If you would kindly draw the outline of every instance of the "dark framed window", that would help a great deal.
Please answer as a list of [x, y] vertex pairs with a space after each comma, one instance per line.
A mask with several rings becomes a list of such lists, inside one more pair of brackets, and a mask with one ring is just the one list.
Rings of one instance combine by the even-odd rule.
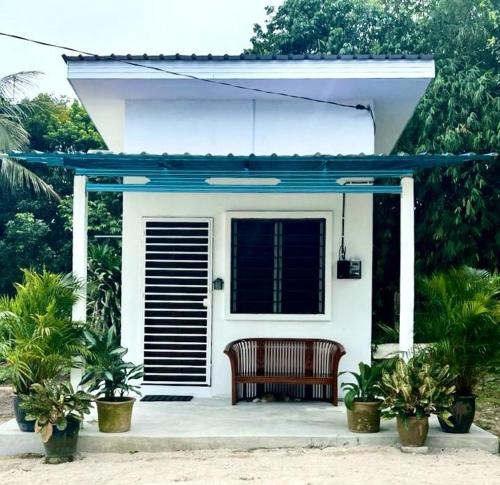
[[325, 236], [326, 220], [322, 218], [289, 219], [291, 218], [265, 219], [256, 218], [248, 219], [232, 218], [231, 226], [231, 314], [325, 314]]

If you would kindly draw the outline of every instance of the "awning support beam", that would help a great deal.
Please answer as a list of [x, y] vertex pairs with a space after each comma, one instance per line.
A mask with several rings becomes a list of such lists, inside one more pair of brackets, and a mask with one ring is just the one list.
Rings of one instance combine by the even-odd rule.
[[[88, 221], [88, 198], [86, 189], [87, 177], [83, 176], [74, 176], [74, 182], [73, 205], [72, 270], [73, 274], [82, 284], [81, 293], [80, 297], [73, 306], [72, 313], [72, 318], [74, 321], [85, 322], [86, 318], [87, 296], [86, 298], [87, 286], [87, 267], [88, 233], [87, 229]], [[71, 372], [71, 380], [75, 389], [81, 380], [81, 369], [74, 368]]]
[[414, 253], [414, 181], [412, 177], [402, 177], [401, 182], [400, 229], [400, 314], [399, 337], [399, 350], [408, 358], [412, 353], [414, 342], [414, 262], [415, 258]]
[[354, 193], [401, 194], [401, 187], [398, 185], [356, 185], [320, 184], [309, 186], [298, 184], [295, 187], [275, 185], [256, 185], [252, 186], [246, 185], [237, 185], [217, 186], [208, 184], [177, 185], [173, 182], [167, 185], [165, 184], [122, 184], [118, 183], [114, 184], [87, 183], [87, 192], [130, 192], [159, 193], [163, 192], [174, 193]]

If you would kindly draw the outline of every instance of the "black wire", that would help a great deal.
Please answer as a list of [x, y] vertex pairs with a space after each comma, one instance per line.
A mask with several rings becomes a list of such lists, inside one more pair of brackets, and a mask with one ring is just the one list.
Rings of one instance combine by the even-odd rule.
[[346, 253], [345, 238], [345, 211], [346, 199], [346, 195], [344, 192], [342, 195], [342, 203], [341, 236], [341, 245], [339, 249], [339, 259], [341, 260], [345, 260]]
[[374, 135], [376, 132], [376, 124], [374, 114], [372, 109], [370, 105], [367, 106], [367, 111], [368, 111], [371, 117], [374, 129]]
[[[165, 73], [176, 76], [183, 77], [207, 83], [216, 84], [238, 89], [291, 98], [333, 105], [341, 107], [368, 111], [375, 127], [375, 121], [371, 106], [359, 104], [354, 105], [321, 99], [268, 90], [240, 85], [224, 81], [200, 78], [196, 76], [160, 68], [156, 66], [151, 66], [128, 60], [120, 59], [114, 59], [115, 62], [119, 62], [137, 67], [141, 67]], [[0, 32], [1, 36], [12, 38], [48, 47], [56, 48], [95, 57], [99, 57], [97, 54], [69, 47], [33, 39], [19, 35]]]

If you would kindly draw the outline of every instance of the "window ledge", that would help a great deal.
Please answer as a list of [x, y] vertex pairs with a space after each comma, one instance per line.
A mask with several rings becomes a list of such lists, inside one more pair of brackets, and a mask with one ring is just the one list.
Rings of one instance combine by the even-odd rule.
[[233, 321], [269, 321], [298, 322], [302, 321], [315, 322], [331, 322], [331, 316], [324, 314], [239, 314], [229, 313], [225, 315], [226, 320]]

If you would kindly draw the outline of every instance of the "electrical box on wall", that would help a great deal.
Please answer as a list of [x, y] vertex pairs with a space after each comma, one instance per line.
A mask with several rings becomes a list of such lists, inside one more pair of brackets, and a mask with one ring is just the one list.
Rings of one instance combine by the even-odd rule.
[[352, 258], [348, 260], [341, 260], [337, 261], [337, 279], [361, 279], [361, 260], [357, 258]]

